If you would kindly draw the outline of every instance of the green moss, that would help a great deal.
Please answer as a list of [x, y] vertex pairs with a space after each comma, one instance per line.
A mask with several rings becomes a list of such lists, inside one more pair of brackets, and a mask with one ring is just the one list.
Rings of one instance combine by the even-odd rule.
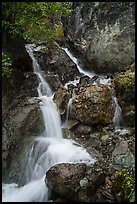
[[125, 72], [121, 74], [117, 74], [119, 75], [115, 76], [114, 80], [114, 83], [118, 85], [120, 89], [122, 89], [126, 91], [127, 92], [128, 92], [132, 89], [135, 84], [135, 64], [132, 64], [129, 69]]
[[58, 39], [62, 39], [64, 36], [64, 30], [62, 26], [58, 26], [56, 29], [56, 34]]
[[131, 67], [131, 71], [135, 71], [135, 63], [134, 63], [129, 67]]
[[121, 201], [123, 201], [134, 202], [135, 200], [135, 180], [132, 174], [127, 170], [124, 170], [124, 169], [117, 173], [117, 174], [114, 181], [113, 186], [113, 190], [115, 194], [121, 194]]

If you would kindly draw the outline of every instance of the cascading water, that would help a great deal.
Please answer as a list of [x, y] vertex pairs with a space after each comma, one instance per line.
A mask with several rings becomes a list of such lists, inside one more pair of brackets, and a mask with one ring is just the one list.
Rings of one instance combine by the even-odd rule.
[[[121, 127], [122, 121], [123, 120], [122, 117], [122, 110], [118, 103], [118, 101], [116, 97], [117, 96], [113, 96], [112, 98], [115, 104], [115, 112], [113, 120], [113, 124], [114, 124], [115, 131], [119, 131]], [[87, 76], [91, 78], [95, 76], [96, 74], [93, 72], [86, 71], [82, 70], [82, 69], [79, 64], [78, 61], [69, 50], [68, 48], [62, 48], [70, 58], [77, 66], [78, 69], [80, 73], [84, 74], [84, 76]], [[96, 85], [97, 83], [107, 85], [111, 85], [111, 78], [107, 78], [107, 76], [101, 75], [97, 78], [98, 79], [94, 81], [93, 85]], [[69, 84], [71, 84], [75, 85], [79, 83], [80, 79], [80, 78], [72, 81], [68, 81], [70, 82], [66, 83], [64, 87], [67, 88]], [[70, 100], [68, 104], [68, 108], [70, 106], [71, 100]]]
[[115, 95], [113, 98], [113, 99], [115, 103], [116, 108], [115, 109], [115, 114], [113, 119], [114, 127], [115, 127], [115, 131], [119, 131], [120, 130], [123, 118], [122, 117], [122, 110], [118, 103], [118, 101]]
[[69, 127], [68, 123], [70, 110], [71, 108], [73, 97], [73, 95], [69, 100], [67, 105], [66, 112], [66, 116], [65, 120], [62, 125], [62, 128], [68, 128]]
[[96, 75], [95, 74], [94, 72], [85, 71], [81, 68], [77, 59], [78, 58], [75, 58], [72, 54], [68, 49], [69, 48], [62, 48], [74, 63], [76, 64], [79, 71], [81, 73], [85, 75], [90, 77], [91, 78]]
[[[96, 73], [92, 71], [93, 72], [83, 70], [80, 65], [76, 57], [75, 58], [71, 52], [70, 52], [68, 48], [62, 48], [70, 58], [76, 65], [79, 72], [85, 76], [89, 76], [87, 77], [92, 78], [96, 75]], [[107, 76], [101, 75], [100, 75], [97, 81], [96, 80], [93, 84], [94, 86], [97, 82], [98, 83], [106, 85], [110, 85], [111, 83], [111, 79], [106, 77]], [[64, 87], [67, 88], [69, 87], [67, 86], [71, 84], [75, 85], [79, 83], [80, 79], [80, 77], [76, 77], [78, 78], [72, 81], [67, 82]]]
[[64, 139], [62, 135], [61, 126], [60, 116], [56, 106], [52, 99], [52, 91], [50, 87], [44, 78], [41, 71], [38, 63], [34, 55], [34, 50], [37, 51], [38, 47], [32, 44], [26, 45], [26, 49], [32, 60], [33, 64], [34, 72], [37, 76], [39, 82], [38, 91], [38, 99], [41, 99], [40, 106], [41, 110], [43, 114], [43, 118], [45, 123], [45, 129], [44, 133], [35, 140], [30, 151], [27, 156], [28, 157], [26, 171], [26, 183], [24, 186], [18, 187], [18, 184], [12, 183], [14, 184], [3, 184], [2, 189], [2, 201], [5, 202], [47, 202], [49, 197], [49, 190], [46, 186], [45, 181], [44, 183], [45, 178], [45, 174], [49, 169], [52, 166], [58, 163], [81, 163], [79, 162], [88, 163], [94, 163], [95, 161], [86, 151], [81, 145], [77, 145], [73, 140]]

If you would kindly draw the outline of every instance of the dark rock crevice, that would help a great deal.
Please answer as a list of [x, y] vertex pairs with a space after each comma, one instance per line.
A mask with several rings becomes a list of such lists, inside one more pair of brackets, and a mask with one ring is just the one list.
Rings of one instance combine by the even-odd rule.
[[18, 36], [14, 37], [9, 34], [6, 30], [3, 30], [2, 33], [2, 51], [9, 55], [10, 59], [11, 58], [13, 66], [14, 67], [24, 71], [29, 71], [29, 72], [33, 71], [32, 65], [32, 61], [27, 52], [25, 48], [25, 43], [26, 43], [22, 37]]

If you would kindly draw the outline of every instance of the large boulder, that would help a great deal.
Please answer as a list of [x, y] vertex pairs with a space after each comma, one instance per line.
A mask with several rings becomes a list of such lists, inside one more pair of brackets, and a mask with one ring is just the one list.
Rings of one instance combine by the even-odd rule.
[[58, 164], [50, 168], [46, 174], [46, 185], [52, 190], [63, 197], [68, 199], [72, 201], [89, 202], [92, 200], [92, 196], [103, 183], [104, 183], [105, 179], [105, 175], [104, 170], [101, 169], [98, 164], [94, 165], [87, 166], [87, 165], [83, 163], [81, 164], [67, 164], [61, 163], [63, 164]]
[[19, 177], [21, 180], [23, 179], [20, 172], [25, 169], [23, 168], [22, 170], [22, 164], [23, 162], [24, 164], [26, 155], [24, 154], [29, 150], [30, 146], [27, 150], [26, 148], [30, 142], [32, 142], [34, 135], [35, 137], [37, 136], [44, 131], [44, 126], [42, 114], [38, 104], [34, 104], [30, 104], [23, 106], [17, 106], [16, 109], [10, 110], [10, 111], [3, 123], [2, 134], [3, 134], [2, 139], [2, 149], [3, 177], [4, 181], [6, 178], [7, 182], [15, 181], [13, 182], [18, 181]]
[[75, 96], [72, 101], [71, 114], [74, 119], [76, 119], [81, 122], [81, 123], [90, 125], [97, 124], [108, 124], [113, 122], [113, 119], [115, 110], [115, 106], [113, 101], [112, 96], [114, 92], [113, 90], [110, 86], [104, 85], [99, 85], [95, 84], [97, 85], [90, 85], [86, 87], [82, 88], [82, 86], [79, 91]]
[[80, 52], [85, 59], [87, 69], [91, 70], [93, 69], [97, 73], [113, 73], [122, 70], [131, 64], [135, 61], [135, 2], [70, 2], [70, 8], [74, 9], [74, 11], [69, 19], [64, 19], [63, 22], [65, 29], [66, 36], [68, 40], [76, 50]]

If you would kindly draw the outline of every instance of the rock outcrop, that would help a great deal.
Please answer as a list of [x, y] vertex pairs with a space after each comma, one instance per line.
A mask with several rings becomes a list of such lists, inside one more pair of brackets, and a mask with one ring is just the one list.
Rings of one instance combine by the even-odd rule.
[[29, 72], [26, 74], [22, 71], [15, 68], [11, 78], [7, 79], [3, 78], [2, 97], [2, 129], [3, 133], [2, 140], [2, 163], [3, 179], [8, 182], [13, 182], [21, 180], [25, 179], [25, 174], [20, 172], [24, 170], [24, 165], [26, 155], [25, 155], [30, 147], [33, 137], [41, 133], [44, 129], [43, 118], [38, 102], [35, 98], [37, 95], [37, 80], [35, 74]]
[[65, 29], [66, 37], [73, 47], [82, 54], [83, 58], [85, 58], [86, 66], [88, 70], [93, 70], [97, 73], [113, 73], [122, 70], [131, 64], [135, 61], [135, 2], [70, 2], [70, 8], [74, 9], [74, 11], [69, 19], [63, 19]]
[[[47, 82], [49, 83], [52, 88], [53, 86], [53, 90], [57, 90], [60, 86], [61, 87], [70, 80], [74, 80], [77, 76], [80, 76], [80, 74], [75, 63], [73, 62], [61, 47], [60, 48], [56, 45], [53, 47], [48, 49], [50, 50], [46, 51], [45, 52], [44, 48], [39, 50], [38, 52], [35, 52], [35, 56], [37, 57], [38, 62], [40, 65], [42, 70], [44, 71]], [[55, 87], [54, 85], [55, 81], [59, 81], [58, 82]]]

